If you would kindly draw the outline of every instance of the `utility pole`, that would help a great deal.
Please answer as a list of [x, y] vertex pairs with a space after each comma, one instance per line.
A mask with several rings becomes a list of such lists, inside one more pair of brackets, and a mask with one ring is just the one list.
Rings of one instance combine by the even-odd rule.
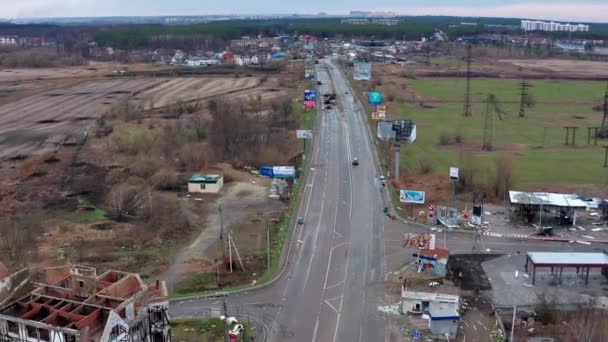
[[232, 254], [232, 246], [231, 235], [229, 232], [228, 236], [228, 240], [229, 258], [229, 263], [230, 273], [233, 273], [233, 269]]
[[222, 240], [223, 240], [224, 231], [223, 222], [223, 215], [221, 203], [218, 208], [220, 219], [220, 234], [219, 239]]
[[509, 342], [513, 342], [514, 340], [514, 334], [515, 322], [516, 318], [517, 306], [514, 305], [513, 308], [512, 324], [511, 329]]
[[270, 270], [271, 264], [270, 244], [270, 223], [268, 217], [266, 220], [267, 226], [266, 228], [267, 232], [267, 269]]
[[223, 301], [224, 320], [225, 326], [225, 334], [224, 339], [225, 337], [225, 342], [229, 342], [230, 340], [229, 334], [228, 317], [228, 313], [227, 308], [226, 299], [224, 296]]
[[472, 47], [470, 43], [467, 43], [467, 65], [466, 78], [465, 95], [465, 99], [463, 114], [464, 117], [468, 117], [472, 116], [471, 101], [471, 57]]

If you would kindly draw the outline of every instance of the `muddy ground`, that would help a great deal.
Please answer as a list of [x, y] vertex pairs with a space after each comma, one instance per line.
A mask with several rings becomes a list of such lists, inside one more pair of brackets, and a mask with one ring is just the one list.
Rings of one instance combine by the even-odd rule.
[[[184, 244], [196, 253], [179, 256], [187, 265], [180, 265], [177, 274], [203, 270], [195, 264], [199, 255], [213, 260], [217, 237], [217, 199], [212, 196], [201, 201], [190, 198], [185, 208], [193, 212], [194, 228], [176, 240], [160, 239], [134, 222], [118, 223], [99, 216], [91, 217], [91, 213], [107, 208], [109, 189], [107, 185], [108, 174], [124, 174], [130, 167], [115, 158], [110, 131], [100, 132], [98, 119], [129, 98], [133, 105], [155, 102], [159, 112], [148, 113], [140, 118], [117, 118], [110, 126], [139, 130], [152, 130], [176, 122], [163, 117], [163, 106], [170, 106], [180, 101], [201, 101], [201, 116], [205, 117], [207, 100], [221, 96], [252, 100], [262, 109], [269, 101], [286, 96], [283, 79], [291, 77], [279, 74], [244, 77], [233, 74], [186, 78], [120, 77], [107, 78], [115, 66], [92, 66], [88, 68], [69, 68], [42, 70], [19, 69], [12, 71], [0, 71], [0, 220], [12, 213], [39, 213], [43, 219], [39, 235], [32, 239], [31, 247], [37, 244], [40, 248], [28, 253], [27, 262], [34, 266], [44, 267], [62, 263], [68, 259], [97, 266], [101, 269], [113, 268], [139, 272], [145, 277], [162, 275]], [[233, 229], [235, 242], [242, 246], [245, 262], [255, 264], [256, 269], [264, 269], [265, 258], [259, 259], [259, 253], [265, 249], [265, 229], [259, 214], [283, 209], [280, 201], [268, 199], [268, 182], [245, 172], [221, 166], [210, 170], [224, 173], [227, 183], [225, 205], [230, 214], [225, 216], [225, 225]], [[179, 191], [152, 191], [152, 198], [177, 203], [185, 202], [183, 189]], [[179, 177], [188, 178], [190, 170], [173, 170]], [[146, 70], [155, 67], [131, 65], [130, 70]], [[205, 235], [207, 224], [212, 227]]]
[[219, 238], [222, 228], [219, 209], [221, 205], [224, 234], [231, 230], [236, 245], [241, 256], [256, 255], [264, 251], [265, 243], [265, 217], [276, 217], [282, 211], [283, 205], [281, 201], [268, 198], [269, 192], [270, 180], [254, 176], [244, 176], [240, 181], [231, 183], [225, 186], [221, 194], [214, 196], [201, 196], [193, 195], [189, 200], [194, 201], [200, 200], [209, 202], [209, 208], [205, 223], [205, 228], [191, 244], [176, 254], [175, 258], [163, 277], [171, 289], [184, 275], [210, 271], [209, 266], [222, 258], [222, 242]]

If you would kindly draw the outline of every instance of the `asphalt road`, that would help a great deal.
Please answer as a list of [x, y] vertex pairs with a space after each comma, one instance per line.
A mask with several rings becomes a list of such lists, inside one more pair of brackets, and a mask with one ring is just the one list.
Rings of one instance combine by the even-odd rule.
[[[382, 204], [371, 151], [361, 118], [352, 111], [353, 101], [346, 82], [338, 70], [329, 64], [319, 64], [317, 68], [317, 79], [321, 81], [320, 94], [334, 92], [337, 96], [337, 105], [330, 109], [321, 110], [312, 154], [311, 171], [297, 215], [303, 217], [305, 223], [295, 228], [293, 245], [287, 271], [278, 281], [267, 287], [248, 293], [232, 295], [226, 299], [229, 313], [252, 317], [261, 324], [270, 341], [385, 341], [385, 319], [376, 308], [383, 304], [384, 248], [382, 233], [383, 216], [381, 212]], [[191, 299], [171, 303], [172, 317], [198, 317], [219, 312], [223, 299]], [[351, 166], [353, 157], [359, 158], [359, 166]]]
[[[257, 340], [282, 341], [388, 341], [391, 320], [377, 310], [379, 306], [391, 304], [385, 294], [384, 281], [386, 274], [411, 260], [411, 250], [401, 248], [401, 238], [405, 232], [429, 232], [424, 228], [408, 225], [388, 219], [382, 212], [382, 193], [373, 162], [372, 145], [365, 131], [366, 127], [349, 87], [342, 74], [329, 61], [323, 61], [317, 68], [317, 79], [321, 81], [320, 95], [333, 91], [337, 96], [337, 106], [320, 111], [315, 133], [310, 172], [297, 215], [304, 218], [304, 224], [296, 226], [286, 271], [277, 281], [261, 289], [231, 295], [224, 298], [190, 299], [172, 302], [170, 308], [172, 317], [205, 317], [211, 314], [220, 314], [225, 299], [229, 314], [250, 318], [257, 328]], [[509, 239], [484, 236], [475, 243], [472, 233], [437, 233], [437, 246], [443, 246], [444, 240], [451, 253], [469, 253], [474, 245], [477, 251], [506, 252], [533, 250], [589, 250], [599, 247], [583, 245]], [[359, 166], [350, 165], [354, 156], [359, 159]]]

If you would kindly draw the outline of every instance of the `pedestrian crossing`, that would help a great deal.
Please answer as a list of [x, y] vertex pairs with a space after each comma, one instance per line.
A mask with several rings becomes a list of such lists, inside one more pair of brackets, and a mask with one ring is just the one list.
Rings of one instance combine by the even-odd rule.
[[529, 236], [529, 234], [504, 234], [493, 232], [482, 232], [482, 235], [485, 236], [499, 237], [512, 238], [528, 238]]

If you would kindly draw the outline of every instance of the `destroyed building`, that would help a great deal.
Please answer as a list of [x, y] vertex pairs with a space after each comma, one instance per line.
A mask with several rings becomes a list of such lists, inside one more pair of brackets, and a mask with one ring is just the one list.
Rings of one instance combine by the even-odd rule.
[[168, 312], [168, 293], [163, 281], [147, 286], [137, 274], [110, 270], [98, 276], [95, 268], [71, 265], [47, 269], [45, 283], [36, 285], [30, 293], [0, 308], [0, 342], [42, 341], [49, 342], [105, 342], [122, 341], [163, 342], [171, 340]]

